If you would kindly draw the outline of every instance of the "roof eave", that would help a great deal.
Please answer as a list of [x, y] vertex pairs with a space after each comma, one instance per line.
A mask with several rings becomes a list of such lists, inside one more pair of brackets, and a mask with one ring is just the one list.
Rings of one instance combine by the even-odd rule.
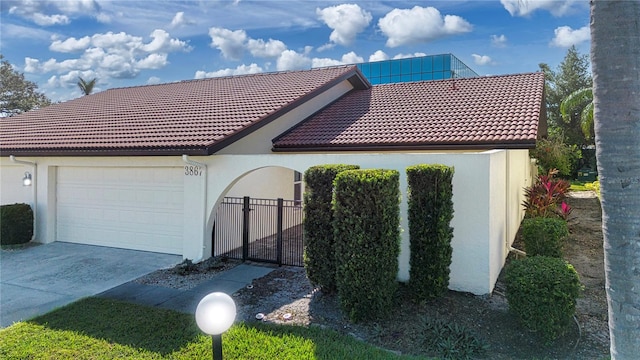
[[184, 154], [194, 156], [199, 156], [208, 155], [205, 149], [189, 147], [176, 147], [172, 148], [129, 148], [107, 149], [86, 149], [76, 148], [54, 149], [1, 149], [0, 152], [4, 155], [26, 156], [35, 157], [95, 157], [99, 156], [103, 157], [118, 156], [179, 156]]
[[449, 143], [427, 144], [373, 144], [351, 145], [320, 145], [298, 146], [272, 146], [272, 152], [315, 152], [338, 151], [366, 151], [370, 152], [374, 151], [378, 152], [391, 151], [421, 151], [464, 150], [482, 150], [505, 149], [531, 149], [535, 148], [535, 141], [529, 142], [512, 142], [490, 143]]

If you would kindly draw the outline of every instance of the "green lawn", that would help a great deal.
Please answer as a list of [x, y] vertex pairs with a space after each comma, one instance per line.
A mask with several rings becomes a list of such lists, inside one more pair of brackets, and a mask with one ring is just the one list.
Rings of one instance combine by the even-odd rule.
[[[87, 298], [26, 322], [20, 322], [0, 331], [0, 359], [190, 359], [211, 359], [211, 339], [199, 331], [192, 315], [99, 298]], [[420, 357], [398, 356], [336, 332], [316, 327], [282, 326], [259, 323], [234, 325], [223, 337], [223, 353], [225, 360], [236, 359], [394, 359], [425, 359]]]

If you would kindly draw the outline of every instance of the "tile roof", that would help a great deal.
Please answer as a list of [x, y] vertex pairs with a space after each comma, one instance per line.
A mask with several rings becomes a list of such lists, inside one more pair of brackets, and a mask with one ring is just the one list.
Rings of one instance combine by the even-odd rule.
[[483, 148], [533, 148], [540, 129], [546, 131], [546, 120], [543, 109], [544, 73], [524, 74], [482, 77], [461, 79], [377, 85], [365, 90], [351, 92], [334, 103], [274, 140], [274, 151], [383, 149], [406, 148], [418, 149]]
[[282, 114], [306, 99], [346, 79], [360, 87], [369, 87], [368, 81], [362, 79], [355, 66], [342, 66], [299, 71], [270, 73], [186, 81], [166, 84], [112, 89], [0, 120], [0, 149], [4, 154], [39, 155], [131, 155], [210, 154], [225, 146]]

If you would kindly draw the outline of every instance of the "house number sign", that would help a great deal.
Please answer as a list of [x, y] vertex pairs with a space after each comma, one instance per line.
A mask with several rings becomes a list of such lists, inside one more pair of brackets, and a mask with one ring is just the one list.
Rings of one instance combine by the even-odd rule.
[[185, 176], [202, 176], [202, 168], [198, 166], [190, 165], [185, 165], [184, 168], [184, 172]]

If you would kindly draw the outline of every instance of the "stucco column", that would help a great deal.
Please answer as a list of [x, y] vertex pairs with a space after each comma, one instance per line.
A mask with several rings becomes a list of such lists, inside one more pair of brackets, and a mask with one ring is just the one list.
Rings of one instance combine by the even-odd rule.
[[204, 254], [206, 222], [207, 180], [207, 168], [205, 164], [190, 160], [188, 156], [184, 155], [183, 160], [184, 164], [183, 171], [184, 182], [183, 183], [184, 188], [183, 237], [183, 258], [196, 262], [207, 258], [209, 254]]

